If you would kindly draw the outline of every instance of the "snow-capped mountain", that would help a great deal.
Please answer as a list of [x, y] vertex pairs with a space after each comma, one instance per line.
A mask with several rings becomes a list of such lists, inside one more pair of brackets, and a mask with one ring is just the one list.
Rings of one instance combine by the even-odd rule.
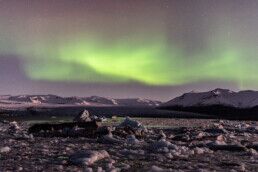
[[103, 97], [95, 96], [90, 96], [92, 97], [81, 98], [84, 100], [88, 102], [95, 103], [105, 104], [112, 105], [118, 105], [117, 101], [115, 99]]
[[143, 99], [138, 98], [130, 99], [117, 99], [102, 97], [97, 96], [85, 97], [62, 97], [54, 95], [18, 95], [16, 96], [7, 95], [3, 96], [0, 96], [0, 104], [10, 104], [14, 105], [17, 104], [38, 105], [50, 104], [51, 105], [82, 105], [93, 106], [97, 105], [128, 106], [157, 106], [161, 104], [161, 102], [153, 100]]
[[175, 98], [161, 105], [161, 107], [192, 107], [209, 106], [213, 106], [218, 105], [227, 107], [242, 108], [251, 108], [257, 106], [258, 106], [258, 91], [253, 91], [249, 90], [236, 92], [225, 89], [219, 89], [219, 88], [214, 90], [206, 92], [192, 92], [186, 93], [181, 96]]
[[162, 102], [154, 100], [145, 99], [139, 98], [133, 98], [131, 99], [117, 99], [115, 100], [119, 103], [118, 104], [126, 106], [159, 106]]
[[8, 100], [14, 102], [24, 103], [41, 104], [74, 104], [81, 105], [79, 104], [85, 105], [89, 104], [89, 103], [82, 99], [78, 97], [62, 97], [54, 95], [20, 95], [18, 96], [12, 96], [8, 97]]

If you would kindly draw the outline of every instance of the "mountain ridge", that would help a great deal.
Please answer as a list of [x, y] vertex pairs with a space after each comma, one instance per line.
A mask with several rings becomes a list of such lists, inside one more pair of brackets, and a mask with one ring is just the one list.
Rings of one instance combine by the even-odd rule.
[[71, 96], [73, 97], [63, 97], [51, 94], [46, 94], [48, 95], [18, 95], [14, 96], [10, 95], [6, 95], [0, 96], [0, 104], [30, 104], [34, 105], [45, 104], [52, 104], [73, 105], [87, 105], [89, 106], [94, 105], [98, 105], [127, 106], [157, 106], [161, 104], [161, 102], [156, 100], [143, 99], [139, 98], [118, 99], [102, 97], [98, 96], [82, 97]]

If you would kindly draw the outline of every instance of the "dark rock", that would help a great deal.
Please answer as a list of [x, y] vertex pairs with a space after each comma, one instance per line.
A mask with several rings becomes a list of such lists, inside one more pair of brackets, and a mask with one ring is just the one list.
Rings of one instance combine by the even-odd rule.
[[207, 144], [208, 148], [215, 151], [221, 150], [230, 151], [245, 151], [246, 149], [247, 148], [243, 146], [238, 144], [219, 144], [209, 143], [211, 144]]
[[40, 134], [40, 136], [49, 137], [59, 136], [66, 137], [70, 136], [74, 137], [81, 136], [94, 136], [97, 130], [100, 125], [98, 122], [94, 121], [90, 121], [88, 122], [77, 122], [67, 123], [51, 124], [47, 123], [43, 124], [35, 124], [28, 129], [28, 133], [37, 136], [37, 134]]
[[210, 129], [205, 129], [204, 132], [205, 132], [213, 134], [224, 134], [228, 132], [224, 129], [216, 128], [208, 128]]
[[96, 134], [99, 138], [100, 137], [104, 135], [107, 135], [112, 133], [112, 127], [108, 126], [101, 126], [103, 127], [99, 127], [96, 132]]

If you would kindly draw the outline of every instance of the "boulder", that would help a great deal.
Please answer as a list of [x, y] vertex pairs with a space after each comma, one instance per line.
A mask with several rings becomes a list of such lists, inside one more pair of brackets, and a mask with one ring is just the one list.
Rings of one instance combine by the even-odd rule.
[[19, 129], [20, 131], [20, 127], [19, 127], [17, 122], [15, 121], [11, 122], [9, 124], [9, 127], [10, 125], [9, 130], [10, 130], [14, 132], [18, 131]]
[[119, 125], [118, 127], [128, 127], [132, 128], [136, 130], [147, 131], [146, 127], [144, 126], [139, 122], [130, 118], [131, 117], [126, 117], [124, 121], [120, 124]]
[[90, 115], [89, 111], [85, 110], [83, 111], [80, 113], [78, 113], [80, 114], [76, 116], [73, 121], [76, 122], [88, 122], [94, 120], [92, 118], [94, 117]]

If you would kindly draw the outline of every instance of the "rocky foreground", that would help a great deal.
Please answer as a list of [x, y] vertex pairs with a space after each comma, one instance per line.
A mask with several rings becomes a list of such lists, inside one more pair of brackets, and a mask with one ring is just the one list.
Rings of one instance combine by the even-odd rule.
[[[26, 122], [0, 122], [0, 171], [99, 171], [174, 171], [258, 171], [258, 122], [254, 122], [188, 119], [142, 119], [138, 122], [127, 117], [121, 124], [106, 123], [109, 127], [103, 127], [98, 128], [98, 134], [92, 137], [58, 137], [54, 135], [43, 133], [36, 135], [27, 133], [30, 124]], [[129, 127], [134, 130], [128, 130]], [[163, 126], [162, 130], [159, 126]]]

